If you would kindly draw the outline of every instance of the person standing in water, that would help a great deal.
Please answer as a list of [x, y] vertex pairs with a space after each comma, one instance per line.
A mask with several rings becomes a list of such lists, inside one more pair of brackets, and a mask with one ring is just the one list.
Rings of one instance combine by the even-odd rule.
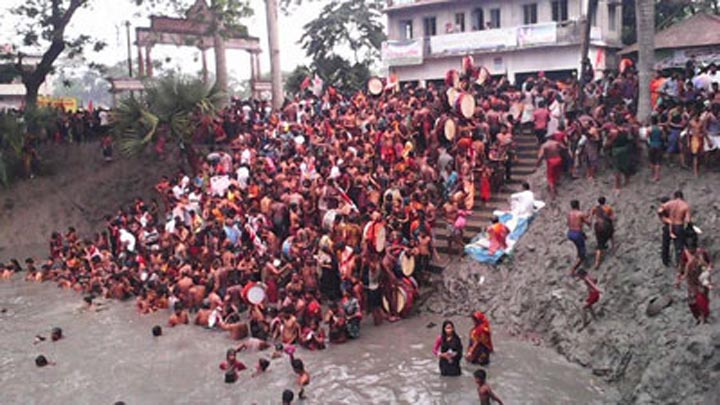
[[615, 242], [613, 237], [614, 233], [614, 227], [615, 215], [613, 209], [607, 204], [604, 196], [597, 199], [598, 205], [593, 208], [590, 215], [593, 220], [593, 228], [597, 243], [595, 258], [594, 268], [598, 269], [602, 259], [604, 251], [607, 251], [609, 247], [609, 242], [611, 242], [614, 250], [615, 246]]
[[453, 322], [447, 320], [443, 322], [440, 336], [436, 340], [433, 349], [433, 354], [439, 358], [439, 368], [442, 376], [461, 376], [460, 362], [462, 358], [462, 343], [455, 330]]
[[505, 403], [494, 393], [489, 385], [486, 381], [487, 379], [487, 375], [486, 371], [482, 369], [478, 369], [473, 374], [477, 388], [477, 392], [480, 400], [480, 405], [490, 405], [492, 400], [501, 405]]
[[586, 214], [580, 210], [580, 204], [578, 200], [572, 200], [570, 204], [571, 208], [567, 218], [568, 229], [567, 236], [575, 245], [577, 252], [577, 260], [572, 269], [571, 276], [574, 276], [577, 270], [584, 262], [586, 255], [586, 248], [585, 241], [586, 237], [583, 231], [584, 225], [591, 225]]

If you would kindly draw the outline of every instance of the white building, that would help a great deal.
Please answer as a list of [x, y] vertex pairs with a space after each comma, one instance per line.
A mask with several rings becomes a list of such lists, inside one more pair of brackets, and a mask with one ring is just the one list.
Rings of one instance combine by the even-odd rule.
[[[520, 82], [528, 75], [543, 71], [549, 78], [562, 78], [579, 71], [580, 63], [581, 23], [587, 11], [587, 0], [389, 0], [386, 8], [388, 41], [383, 46], [383, 64], [396, 74], [401, 82], [442, 80], [449, 69], [459, 69], [462, 56], [473, 55], [476, 65], [482, 65], [493, 75], [507, 75], [510, 81]], [[615, 51], [621, 48], [621, 0], [599, 0], [597, 12], [592, 20], [589, 58], [597, 72], [615, 67]]]
[[[26, 88], [18, 76], [8, 83], [0, 83], [0, 111], [6, 109], [19, 109], [23, 107], [26, 93]], [[36, 66], [41, 60], [41, 56], [35, 56], [25, 55], [23, 58], [23, 66], [28, 68]], [[50, 77], [48, 76], [45, 81], [40, 87], [38, 91], [39, 95], [47, 96], [52, 94], [52, 89]], [[16, 63], [17, 57], [10, 53], [11, 56], [0, 59], [0, 63], [9, 64]]]

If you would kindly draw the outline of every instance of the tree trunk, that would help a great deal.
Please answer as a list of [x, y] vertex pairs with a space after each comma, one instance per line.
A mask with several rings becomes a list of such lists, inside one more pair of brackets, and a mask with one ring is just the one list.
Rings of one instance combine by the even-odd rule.
[[[583, 90], [588, 78], [584, 74], [589, 63], [588, 56], [590, 44], [591, 30], [593, 18], [597, 11], [598, 0], [589, 0], [586, 15], [581, 25], [582, 31], [580, 57], [580, 70], [578, 75], [580, 86], [580, 90], [578, 94], [578, 105], [582, 108], [584, 97], [584, 90]], [[592, 80], [593, 78], [588, 79]]]
[[226, 51], [224, 39], [220, 33], [222, 27], [218, 27], [217, 31], [213, 34], [214, 49], [216, 65], [216, 77], [215, 86], [223, 95], [221, 103], [221, 107], [226, 105], [228, 100], [228, 79], [227, 72]]
[[654, 39], [655, 29], [655, 0], [636, 0], [637, 40], [639, 58], [637, 65], [639, 80], [638, 112], [637, 117], [641, 123], [645, 123], [649, 118], [652, 111], [650, 87], [650, 83], [655, 61], [654, 55], [655, 47]]
[[25, 106], [26, 110], [30, 109], [34, 109], [37, 105], [38, 94], [39, 92], [39, 88], [42, 84], [42, 81], [38, 81], [38, 79], [34, 77], [24, 82], [26, 92], [25, 99]]
[[270, 51], [271, 74], [272, 88], [272, 102], [273, 108], [277, 110], [281, 108], [284, 101], [282, 83], [282, 76], [280, 60], [279, 38], [278, 31], [278, 9], [277, 0], [266, 0], [267, 27], [268, 31], [268, 39]]

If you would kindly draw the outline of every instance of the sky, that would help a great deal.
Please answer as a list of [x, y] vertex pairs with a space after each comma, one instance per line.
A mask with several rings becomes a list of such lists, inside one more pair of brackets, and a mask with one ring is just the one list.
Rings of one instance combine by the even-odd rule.
[[[133, 4], [133, 0], [92, 0], [93, 8], [79, 10], [74, 17], [68, 32], [72, 34], [82, 33], [106, 41], [107, 47], [99, 53], [86, 52], [86, 59], [107, 65], [112, 65], [127, 58], [125, 26], [125, 21], [131, 21], [131, 34], [134, 41], [134, 27], [149, 26], [149, 19], [146, 12]], [[307, 1], [300, 7], [296, 7], [290, 15], [279, 12], [279, 32], [281, 52], [281, 66], [284, 71], [291, 71], [298, 65], [307, 64], [308, 60], [301, 47], [297, 42], [303, 33], [302, 27], [316, 16], [328, 0]], [[191, 47], [176, 47], [172, 45], [160, 45], [153, 48], [152, 59], [164, 62], [166, 58], [172, 58], [167, 64], [171, 67], [179, 67], [182, 72], [194, 75], [201, 70], [200, 51]], [[262, 50], [261, 67], [263, 72], [268, 72], [270, 68], [267, 40], [265, 0], [250, 0], [250, 5], [254, 11], [254, 15], [242, 21], [247, 27], [250, 35], [260, 38]], [[250, 58], [247, 52], [240, 50], [227, 50], [227, 59], [229, 76], [239, 81], [250, 78]], [[8, 17], [8, 10], [23, 0], [0, 0], [0, 44], [13, 42], [15, 17]], [[214, 72], [214, 56], [211, 51], [207, 55], [209, 72]], [[137, 50], [133, 47], [132, 58], [136, 69]], [[175, 16], [162, 10], [156, 10], [153, 14]]]

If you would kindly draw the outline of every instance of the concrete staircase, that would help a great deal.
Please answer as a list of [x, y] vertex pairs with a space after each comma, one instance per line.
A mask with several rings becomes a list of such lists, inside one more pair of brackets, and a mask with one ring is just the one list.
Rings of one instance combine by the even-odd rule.
[[[514, 137], [516, 155], [517, 159], [512, 168], [512, 176], [510, 181], [505, 183], [499, 191], [491, 193], [491, 199], [487, 203], [480, 201], [479, 188], [476, 192], [472, 215], [467, 218], [467, 224], [464, 231], [464, 242], [469, 243], [472, 237], [485, 230], [489, 226], [493, 211], [500, 209], [509, 209], [509, 195], [521, 190], [521, 185], [525, 178], [529, 176], [534, 170], [538, 151], [537, 138], [530, 133], [523, 133]], [[439, 218], [433, 231], [435, 236], [434, 245], [440, 257], [434, 257], [430, 269], [436, 272], [442, 270], [451, 259], [447, 255], [451, 253], [456, 258], [461, 247], [453, 246], [453, 252], [448, 252], [448, 240], [449, 236], [445, 219]]]

